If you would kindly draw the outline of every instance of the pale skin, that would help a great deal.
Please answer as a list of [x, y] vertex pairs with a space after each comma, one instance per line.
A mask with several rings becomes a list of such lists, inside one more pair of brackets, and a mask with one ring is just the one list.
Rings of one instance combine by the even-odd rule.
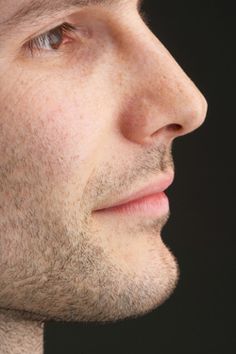
[[[136, 191], [162, 174], [174, 169], [171, 150], [174, 139], [200, 127], [206, 117], [207, 103], [202, 94], [179, 66], [168, 51], [148, 28], [137, 13], [137, 0], [124, 0], [119, 2], [90, 5], [84, 8], [69, 7], [32, 25], [26, 25], [12, 35], [6, 35], [0, 43], [0, 341], [0, 353], [43, 353], [43, 327], [46, 320], [81, 321], [114, 321], [140, 316], [155, 309], [168, 298], [175, 288], [179, 274], [177, 262], [162, 240], [161, 233], [169, 215], [147, 220], [134, 217], [117, 217], [96, 215], [95, 210], [109, 202], [114, 202], [128, 191]], [[43, 45], [40, 50], [32, 53], [21, 48], [27, 41], [58, 26], [65, 22], [81, 27], [75, 34], [67, 34], [57, 49]], [[0, 23], [11, 17], [19, 6], [30, 1], [13, 0], [1, 1]]]

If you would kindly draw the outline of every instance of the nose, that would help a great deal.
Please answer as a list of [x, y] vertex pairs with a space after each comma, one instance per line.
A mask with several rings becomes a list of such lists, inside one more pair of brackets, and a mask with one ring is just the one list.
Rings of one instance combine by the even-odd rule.
[[128, 37], [126, 27], [126, 33], [120, 41], [120, 51], [122, 52], [121, 75], [125, 77], [125, 81], [120, 119], [120, 127], [123, 134], [126, 138], [138, 143], [150, 143], [158, 137], [163, 142], [167, 143], [179, 136], [187, 134], [193, 131], [202, 125], [206, 117], [207, 109], [207, 102], [202, 94], [173, 58], [169, 52], [142, 21], [142, 24], [128, 28]]

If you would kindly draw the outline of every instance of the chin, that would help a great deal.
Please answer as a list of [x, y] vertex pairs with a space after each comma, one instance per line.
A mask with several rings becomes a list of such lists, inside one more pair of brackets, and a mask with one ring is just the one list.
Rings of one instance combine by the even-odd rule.
[[[149, 273], [142, 276], [129, 272], [118, 273], [118, 269], [110, 268], [111, 273], [107, 272], [103, 279], [99, 281], [105, 285], [99, 289], [94, 283], [94, 289], [85, 289], [85, 293], [78, 292], [78, 298], [71, 298], [70, 305], [66, 306], [59, 311], [52, 313], [52, 307], [48, 319], [56, 321], [79, 322], [112, 323], [128, 319], [134, 319], [145, 315], [154, 311], [166, 301], [172, 294], [177, 284], [179, 277], [179, 268], [176, 259], [166, 247], [162, 260], [161, 269], [157, 270], [151, 264]], [[113, 277], [109, 277], [113, 274]]]
[[78, 255], [74, 254], [71, 258], [71, 267], [65, 267], [63, 272], [56, 272], [52, 278], [48, 279], [47, 286], [40, 289], [44, 292], [35, 292], [36, 296], [31, 303], [24, 304], [21, 314], [26, 318], [42, 321], [89, 322], [106, 323], [141, 317], [155, 310], [167, 300], [173, 292], [178, 281], [179, 275], [179, 268], [176, 259], [167, 247], [161, 242], [150, 252], [146, 251], [146, 257], [142, 258], [143, 262], [137, 257], [132, 265], [129, 263], [125, 264], [120, 262], [120, 254], [115, 258], [109, 258], [108, 255], [103, 253], [103, 257], [99, 258], [96, 252], [97, 260], [93, 257], [95, 263], [85, 277], [84, 273], [80, 276], [77, 271], [80, 267]]

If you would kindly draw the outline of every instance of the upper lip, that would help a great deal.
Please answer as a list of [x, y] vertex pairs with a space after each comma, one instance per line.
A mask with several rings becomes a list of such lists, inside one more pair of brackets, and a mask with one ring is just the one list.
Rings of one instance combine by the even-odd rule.
[[148, 184], [137, 191], [131, 194], [129, 194], [115, 202], [111, 204], [107, 203], [103, 205], [103, 206], [96, 210], [97, 211], [122, 205], [127, 203], [133, 201], [137, 200], [141, 198], [165, 191], [173, 182], [174, 178], [174, 172], [172, 171], [167, 174], [158, 176], [154, 181], [149, 182], [149, 184]]

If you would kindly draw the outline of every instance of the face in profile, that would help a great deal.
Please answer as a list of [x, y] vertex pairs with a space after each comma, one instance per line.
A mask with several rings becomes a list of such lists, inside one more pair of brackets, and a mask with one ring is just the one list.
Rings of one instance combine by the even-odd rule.
[[154, 310], [168, 298], [175, 288], [179, 274], [177, 261], [162, 239], [162, 230], [170, 215], [168, 201], [164, 192], [174, 180], [174, 168], [172, 149], [174, 139], [191, 132], [202, 124], [206, 115], [207, 105], [203, 96], [158, 39], [149, 29], [138, 12], [137, 0], [101, 2], [84, 6], [58, 1], [40, 1], [25, 12], [20, 8], [32, 5], [31, 1], [0, 1], [1, 9], [0, 22], [0, 221], [0, 308], [16, 310], [44, 320], [83, 321], [112, 321], [139, 316]]

